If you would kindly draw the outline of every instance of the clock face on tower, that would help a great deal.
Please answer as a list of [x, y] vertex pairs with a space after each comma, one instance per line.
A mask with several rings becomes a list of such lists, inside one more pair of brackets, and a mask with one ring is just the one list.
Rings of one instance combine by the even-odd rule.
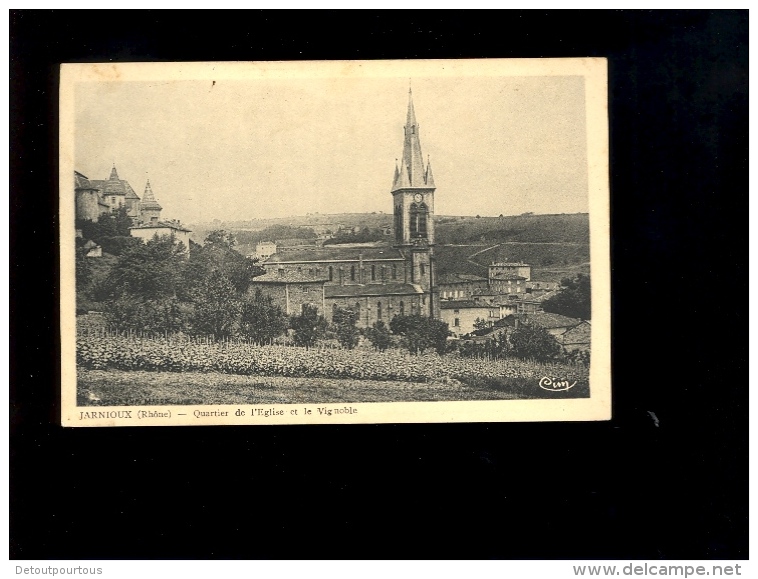
[[414, 196], [414, 198], [415, 202], [420, 203], [423, 199], [423, 195], [420, 193], [416, 193]]

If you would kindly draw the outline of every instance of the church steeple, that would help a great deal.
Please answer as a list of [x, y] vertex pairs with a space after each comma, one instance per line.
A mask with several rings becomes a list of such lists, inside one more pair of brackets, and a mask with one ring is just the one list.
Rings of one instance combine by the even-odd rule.
[[119, 180], [119, 177], [114, 163], [113, 165], [110, 174], [109, 180]]
[[[409, 97], [406, 121], [404, 128], [404, 143], [400, 174], [402, 175], [403, 169], [407, 170], [409, 183], [404, 186], [417, 187], [423, 187], [427, 186], [425, 182], [425, 174], [419, 136], [419, 127], [416, 118], [412, 95], [412, 91], [409, 88]], [[397, 187], [397, 178], [393, 188], [394, 191]]]

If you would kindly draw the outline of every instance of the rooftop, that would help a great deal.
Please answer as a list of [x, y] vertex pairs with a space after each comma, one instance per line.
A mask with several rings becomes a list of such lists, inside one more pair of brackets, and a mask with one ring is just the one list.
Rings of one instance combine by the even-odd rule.
[[322, 276], [297, 272], [269, 270], [265, 274], [256, 277], [251, 280], [252, 283], [323, 283], [327, 281], [326, 277]]
[[437, 276], [437, 284], [444, 284], [469, 283], [473, 281], [486, 281], [486, 278], [474, 275], [467, 274], [449, 273], [445, 273]]
[[407, 295], [422, 294], [423, 290], [418, 285], [412, 284], [389, 283], [387, 284], [344, 285], [329, 285], [325, 286], [325, 296], [329, 298], [334, 297], [382, 296], [385, 295]]
[[191, 232], [191, 231], [179, 223], [174, 221], [159, 221], [155, 223], [147, 223], [130, 227], [130, 229], [162, 229], [167, 228], [172, 229], [178, 231]]
[[540, 312], [542, 313], [529, 314], [523, 316], [523, 321], [529, 323], [534, 323], [547, 329], [566, 328], [570, 328], [578, 325], [582, 323], [582, 320], [577, 318], [573, 318], [554, 313]]
[[385, 260], [402, 260], [403, 257], [399, 250], [387, 246], [355, 248], [343, 248], [336, 246], [320, 248], [316, 246], [312, 249], [302, 249], [274, 254], [266, 260], [265, 264], [311, 262], [344, 261], [357, 261], [361, 258], [368, 261]]
[[473, 308], [486, 309], [490, 309], [490, 306], [487, 304], [478, 303], [470, 300], [442, 300], [440, 304], [441, 309], [468, 309]]
[[490, 272], [490, 278], [496, 278], [499, 280], [525, 280], [528, 278], [509, 272]]

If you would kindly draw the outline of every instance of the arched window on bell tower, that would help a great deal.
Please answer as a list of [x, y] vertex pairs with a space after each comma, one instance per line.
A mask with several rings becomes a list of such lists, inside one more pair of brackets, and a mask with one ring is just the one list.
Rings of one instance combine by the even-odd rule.
[[418, 219], [418, 236], [422, 238], [427, 238], [427, 228], [428, 212], [428, 208], [426, 204], [422, 202], [418, 207], [417, 211]]
[[418, 222], [419, 208], [418, 204], [414, 202], [410, 206], [410, 213], [409, 211], [410, 219], [410, 237], [414, 238], [418, 237]]

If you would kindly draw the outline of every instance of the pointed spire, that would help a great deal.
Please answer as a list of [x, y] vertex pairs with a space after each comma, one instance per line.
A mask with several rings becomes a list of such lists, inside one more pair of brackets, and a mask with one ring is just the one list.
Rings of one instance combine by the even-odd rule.
[[116, 168], [114, 163], [112, 167], [109, 179], [112, 180], [119, 180], [119, 176], [118, 176]]
[[419, 127], [416, 119], [412, 96], [412, 91], [409, 87], [409, 100], [406, 124], [404, 129], [405, 133], [405, 137], [402, 163], [407, 167], [410, 184], [411, 187], [419, 186], [423, 186], [424, 172], [423, 159], [420, 145], [419, 134]]
[[408, 171], [407, 166], [403, 163], [401, 163], [401, 167], [400, 174], [396, 183], [395, 189], [406, 188], [411, 187], [411, 182]]
[[409, 101], [407, 115], [406, 123], [406, 127], [410, 127], [416, 125], [415, 108], [414, 110], [412, 95], [412, 90], [409, 86]]
[[162, 210], [162, 207], [158, 203], [151, 188], [149, 179], [148, 178], [146, 185], [141, 204], [142, 209], [158, 210]]
[[425, 178], [425, 183], [427, 187], [435, 187], [435, 185], [432, 171], [431, 164], [429, 157], [428, 157], [426, 173]]

